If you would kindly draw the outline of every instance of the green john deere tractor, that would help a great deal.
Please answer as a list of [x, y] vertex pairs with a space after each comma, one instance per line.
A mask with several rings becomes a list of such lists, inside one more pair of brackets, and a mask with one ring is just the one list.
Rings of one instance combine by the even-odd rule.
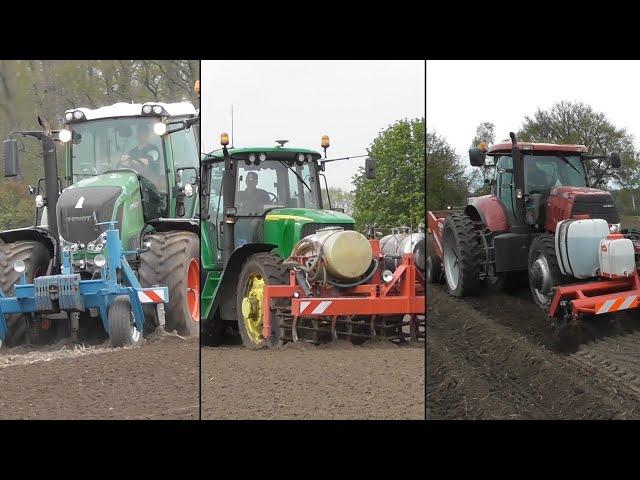
[[[340, 159], [326, 160], [319, 152], [307, 149], [284, 147], [286, 141], [280, 139], [278, 147], [227, 148], [228, 134], [222, 134], [221, 142], [223, 148], [206, 155], [202, 158], [201, 239], [202, 282], [201, 337], [204, 344], [217, 345], [227, 333], [238, 332], [244, 345], [249, 348], [281, 345], [284, 339], [276, 333], [268, 338], [263, 337], [263, 286], [288, 284], [290, 274], [283, 262], [301, 239], [327, 227], [341, 227], [347, 231], [355, 229], [355, 221], [339, 209], [324, 209], [320, 181], [327, 162]], [[372, 178], [375, 174], [374, 159], [367, 159], [366, 167], [367, 177]], [[330, 140], [325, 136], [321, 145], [326, 149]]]
[[[14, 308], [6, 316], [6, 344], [16, 345], [51, 331], [53, 324], [64, 324], [75, 337], [84, 325], [100, 323], [107, 329], [108, 324], [101, 309], [88, 306], [98, 304], [94, 293], [84, 297], [91, 280], [97, 282], [108, 270], [107, 223], [118, 231], [124, 262], [114, 259], [118, 266], [109, 282], [113, 289], [135, 288], [142, 304], [149, 300], [142, 289], [153, 286], [166, 287], [170, 296], [164, 310], [153, 309], [154, 305], [143, 305], [144, 329], [159, 324], [182, 335], [196, 334], [199, 330], [200, 287], [199, 270], [199, 113], [191, 103], [152, 103], [140, 104], [119, 103], [95, 109], [77, 108], [65, 112], [61, 131], [17, 132], [13, 135], [34, 136], [43, 142], [45, 174], [31, 190], [36, 203], [36, 226], [0, 232], [0, 287], [7, 298], [4, 303], [10, 308], [12, 295], [19, 298], [20, 285], [35, 284], [34, 304], [22, 309]], [[9, 138], [5, 145], [5, 163], [5, 176], [18, 174], [16, 138]], [[54, 140], [64, 146], [65, 171], [64, 181], [58, 177]], [[131, 328], [132, 337], [121, 336], [113, 343], [130, 344], [139, 341], [141, 331]], [[76, 296], [63, 290], [76, 282]], [[54, 302], [43, 308], [42, 301], [48, 295]], [[63, 298], [74, 298], [78, 305], [66, 305]], [[138, 301], [132, 295], [130, 304], [135, 307]], [[35, 279], [46, 276], [46, 284]], [[50, 289], [44, 295], [37, 288]], [[141, 324], [137, 309], [136, 324]]]

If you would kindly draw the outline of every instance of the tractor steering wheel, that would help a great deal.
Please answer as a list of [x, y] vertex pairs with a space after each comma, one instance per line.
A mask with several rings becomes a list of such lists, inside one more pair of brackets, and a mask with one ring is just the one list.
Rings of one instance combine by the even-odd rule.
[[[278, 199], [276, 194], [269, 192], [267, 192], [270, 197], [274, 197], [273, 198], [274, 203], [277, 203]], [[271, 201], [271, 198], [270, 199]]]

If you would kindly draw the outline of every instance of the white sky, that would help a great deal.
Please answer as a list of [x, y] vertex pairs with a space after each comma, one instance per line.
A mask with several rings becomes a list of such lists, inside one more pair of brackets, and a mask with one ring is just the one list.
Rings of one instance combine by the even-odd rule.
[[509, 132], [521, 128], [525, 115], [532, 116], [538, 108], [547, 109], [559, 100], [580, 101], [590, 105], [597, 111], [605, 113], [610, 121], [619, 128], [626, 127], [636, 140], [636, 148], [640, 137], [640, 61], [427, 61], [427, 129], [445, 137], [464, 161], [468, 165], [468, 151], [477, 126], [483, 121], [495, 123], [496, 141], [508, 138]]
[[[296, 146], [321, 151], [320, 142], [322, 135], [329, 134], [331, 143], [326, 156], [332, 158], [364, 154], [378, 133], [398, 119], [424, 117], [424, 61], [203, 61], [201, 70], [202, 96], [202, 143], [204, 153], [219, 148], [219, 134], [224, 131], [231, 133], [231, 103], [234, 109], [234, 143], [236, 147], [261, 146], [276, 146], [275, 139], [289, 139], [288, 147]], [[364, 158], [327, 164], [326, 176], [329, 185], [351, 190], [351, 178], [364, 163]]]

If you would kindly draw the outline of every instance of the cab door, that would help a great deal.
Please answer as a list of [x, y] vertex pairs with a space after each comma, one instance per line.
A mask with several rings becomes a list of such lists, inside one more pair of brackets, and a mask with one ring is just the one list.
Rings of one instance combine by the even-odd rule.
[[496, 194], [505, 208], [510, 224], [515, 219], [515, 206], [513, 198], [513, 193], [514, 189], [513, 184], [513, 161], [511, 156], [500, 156], [496, 164]]

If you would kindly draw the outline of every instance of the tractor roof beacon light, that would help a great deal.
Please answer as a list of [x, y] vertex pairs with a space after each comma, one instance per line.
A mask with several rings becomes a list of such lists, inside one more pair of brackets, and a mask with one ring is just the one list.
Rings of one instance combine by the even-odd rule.
[[195, 93], [199, 95], [200, 93], [200, 80], [196, 80], [194, 85], [194, 89]]
[[328, 147], [329, 149], [330, 144], [330, 140], [328, 135], [323, 135], [321, 139], [321, 145], [324, 151], [324, 157], [326, 160], [326, 151]]
[[220, 144], [225, 147], [229, 145], [229, 137], [228, 133], [224, 132], [223, 132], [220, 137]]

